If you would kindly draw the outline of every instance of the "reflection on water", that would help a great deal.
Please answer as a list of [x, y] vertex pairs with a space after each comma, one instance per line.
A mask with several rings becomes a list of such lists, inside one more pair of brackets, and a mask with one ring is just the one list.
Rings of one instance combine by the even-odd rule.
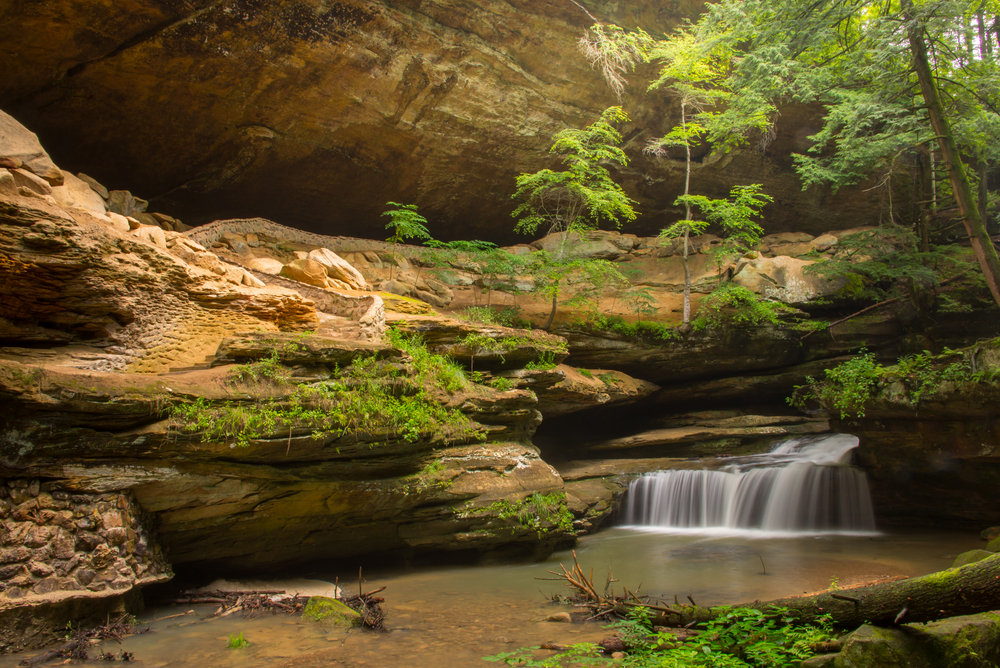
[[[384, 585], [390, 633], [381, 635], [325, 628], [294, 618], [278, 616], [248, 620], [235, 616], [205, 621], [215, 606], [172, 606], [149, 610], [139, 618], [155, 632], [126, 638], [120, 647], [134, 653], [144, 667], [248, 668], [277, 666], [304, 668], [332, 666], [434, 668], [445, 666], [489, 666], [480, 657], [548, 641], [567, 643], [598, 641], [605, 634], [599, 625], [544, 622], [546, 616], [562, 609], [547, 603], [543, 595], [563, 591], [559, 582], [537, 580], [573, 558], [565, 551], [540, 564], [513, 566], [414, 569], [409, 571], [366, 572], [366, 590]], [[977, 536], [967, 534], [839, 536], [755, 539], [740, 535], [683, 535], [619, 528], [581, 539], [576, 551], [582, 566], [594, 569], [595, 581], [602, 581], [610, 568], [621, 584], [670, 600], [690, 594], [701, 606], [781, 597], [826, 589], [835, 576], [840, 586], [886, 576], [919, 575], [949, 567], [955, 553], [981, 546]], [[253, 645], [239, 650], [227, 649], [227, 636], [241, 632]], [[336, 576], [348, 590], [352, 575], [332, 573], [308, 573], [308, 577], [332, 581]], [[14, 667], [24, 656], [0, 657], [0, 668]], [[162, 618], [189, 610], [196, 612], [171, 619]], [[105, 648], [116, 653], [121, 648], [110, 642]], [[96, 661], [85, 665], [109, 665]]]

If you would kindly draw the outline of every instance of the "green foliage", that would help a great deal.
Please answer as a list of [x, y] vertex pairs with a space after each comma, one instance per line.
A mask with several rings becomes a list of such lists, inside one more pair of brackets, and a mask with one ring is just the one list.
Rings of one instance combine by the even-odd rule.
[[494, 514], [501, 519], [514, 519], [523, 527], [536, 531], [539, 537], [552, 531], [573, 532], [573, 516], [566, 504], [566, 494], [561, 492], [542, 494], [536, 492], [522, 500], [509, 501], [504, 499], [469, 513], [474, 515]]
[[490, 387], [499, 391], [502, 392], [510, 391], [516, 387], [516, 381], [510, 378], [499, 376], [492, 379], [489, 383]]
[[661, 342], [680, 340], [680, 333], [675, 329], [665, 324], [646, 321], [628, 322], [622, 316], [612, 315], [599, 315], [583, 323], [582, 326], [586, 329], [597, 332], [614, 332], [629, 338], [642, 341]]
[[530, 258], [510, 253], [489, 242], [475, 240], [444, 242], [436, 240], [431, 240], [424, 243], [430, 248], [422, 253], [422, 262], [437, 265], [450, 265], [474, 270], [481, 274], [483, 288], [490, 296], [495, 289], [514, 294], [519, 293], [517, 277], [529, 272], [527, 268], [531, 261]]
[[244, 636], [242, 632], [229, 636], [227, 646], [231, 649], [243, 649], [251, 644]]
[[[427, 220], [421, 215], [417, 213], [417, 205], [409, 204], [402, 204], [389, 201], [386, 206], [396, 207], [385, 212], [381, 215], [391, 217], [385, 228], [393, 231], [392, 236], [386, 240], [392, 244], [392, 251], [394, 258], [396, 245], [408, 239], [429, 240], [431, 236], [426, 226]], [[390, 267], [390, 280], [394, 271]]]
[[626, 82], [624, 74], [634, 69], [635, 65], [648, 59], [648, 53], [653, 43], [652, 38], [641, 29], [629, 33], [618, 26], [595, 23], [580, 41], [579, 46], [593, 68], [601, 73], [607, 83], [620, 101]]
[[595, 378], [591, 370], [583, 368], [576, 368], [577, 372], [583, 376], [589, 379]]
[[933, 355], [929, 351], [900, 358], [895, 366], [886, 367], [877, 362], [872, 353], [862, 349], [859, 355], [831, 369], [825, 370], [825, 378], [821, 381], [808, 377], [806, 385], [796, 386], [793, 395], [787, 400], [790, 405], [804, 408], [811, 399], [840, 412], [841, 419], [865, 416], [865, 407], [882, 387], [894, 386], [902, 389], [910, 404], [917, 405], [924, 395], [938, 391], [943, 383], [997, 383], [997, 374], [990, 370], [973, 370], [971, 354], [947, 349], [940, 355]]
[[[295, 432], [308, 433], [315, 439], [340, 438], [349, 433], [387, 436], [413, 442], [425, 437], [449, 442], [485, 438], [482, 428], [456, 409], [445, 407], [434, 395], [465, 389], [468, 382], [461, 367], [443, 356], [430, 353], [417, 337], [408, 337], [391, 329], [387, 336], [389, 343], [410, 355], [410, 368], [408, 374], [371, 357], [357, 359], [337, 377], [314, 383], [296, 385], [278, 398], [260, 397], [248, 402], [237, 400], [209, 403], [204, 397], [173, 407], [172, 416], [183, 432], [200, 434], [204, 442], [227, 442], [234, 446], [246, 446], [256, 440], [278, 438], [287, 430], [288, 443]], [[268, 358], [259, 369], [272, 369], [272, 360]], [[237, 373], [243, 379], [249, 372], [241, 368]]]
[[472, 332], [457, 340], [456, 343], [468, 348], [473, 362], [470, 366], [474, 365], [475, 356], [485, 353], [498, 355], [502, 363], [506, 362], [504, 356], [517, 348], [528, 347], [538, 350], [540, 359], [554, 359], [556, 354], [567, 352], [566, 345], [561, 342], [557, 343], [551, 343], [525, 336], [510, 336], [494, 337], [481, 332]]
[[520, 308], [511, 306], [499, 308], [495, 307], [483, 307], [474, 306], [464, 309], [454, 315], [460, 319], [470, 322], [514, 328], [521, 324], [520, 319]]
[[386, 230], [392, 230], [393, 234], [387, 241], [394, 244], [400, 243], [408, 239], [426, 240], [432, 238], [426, 226], [427, 220], [417, 212], [417, 205], [409, 204], [402, 204], [389, 201], [386, 205], [396, 208], [383, 212], [382, 216], [390, 216], [390, 221], [386, 226]]
[[725, 283], [703, 299], [700, 304], [698, 320], [694, 323], [695, 329], [703, 329], [707, 327], [752, 327], [779, 323], [778, 316], [781, 306], [773, 302], [764, 301], [747, 288], [731, 283]]
[[634, 203], [613, 180], [602, 162], [613, 162], [623, 166], [629, 164], [626, 155], [618, 146], [622, 138], [613, 124], [627, 121], [628, 117], [621, 107], [611, 107], [603, 112], [599, 120], [583, 130], [567, 129], [556, 134], [550, 152], [561, 156], [566, 170], [558, 172], [548, 169], [531, 174], [521, 174], [516, 181], [517, 189], [512, 198], [521, 201], [511, 216], [517, 219], [516, 231], [532, 235], [542, 226], [548, 233], [598, 227], [603, 221], [619, 227], [623, 221], [633, 221], [637, 215], [633, 208]]
[[862, 349], [859, 355], [831, 369], [825, 369], [825, 382], [819, 383], [809, 376], [806, 386], [796, 386], [795, 392], [788, 402], [793, 406], [804, 407], [808, 399], [814, 399], [839, 411], [842, 420], [852, 416], [865, 417], [865, 404], [870, 401], [874, 390], [883, 373], [883, 367], [875, 361], [874, 354]]
[[675, 636], [667, 631], [653, 633], [650, 612], [644, 608], [635, 607], [627, 619], [612, 625], [628, 648], [624, 661], [604, 657], [597, 646], [584, 644], [572, 646], [567, 652], [539, 658], [533, 652], [538, 648], [525, 648], [484, 658], [489, 661], [503, 662], [507, 665], [540, 668], [560, 668], [564, 666], [624, 666], [628, 668], [684, 668], [693, 666], [709, 668], [776, 668], [796, 666], [814, 654], [810, 647], [836, 637], [829, 616], [809, 624], [798, 623], [788, 608], [774, 607], [766, 611], [749, 608], [722, 607], [718, 616], [711, 621], [700, 625], [701, 633], [685, 642], [679, 642]]
[[621, 379], [613, 373], [608, 372], [599, 374], [598, 378], [608, 387], [611, 388], [621, 383]]
[[532, 263], [529, 268], [533, 278], [536, 292], [551, 298], [553, 306], [544, 329], [548, 329], [554, 320], [558, 301], [563, 292], [573, 290], [574, 296], [565, 302], [567, 306], [580, 306], [596, 316], [598, 300], [605, 289], [625, 286], [629, 284], [628, 280], [614, 263], [605, 260], [587, 259], [568, 259], [561, 254], [556, 254], [543, 250], [532, 254]]
[[539, 354], [538, 359], [530, 361], [524, 365], [524, 370], [550, 370], [555, 369], [558, 365], [555, 359], [555, 351], [541, 351]]
[[837, 255], [834, 259], [813, 264], [806, 268], [806, 272], [819, 274], [833, 279], [844, 278], [848, 281], [841, 291], [842, 296], [862, 301], [880, 301], [905, 295], [914, 296], [920, 292], [940, 285], [942, 276], [962, 276], [973, 288], [983, 285], [982, 274], [975, 270], [975, 260], [969, 250], [951, 246], [939, 246], [928, 252], [919, 252], [917, 239], [911, 230], [897, 225], [884, 225], [875, 229], [843, 236], [839, 241]]

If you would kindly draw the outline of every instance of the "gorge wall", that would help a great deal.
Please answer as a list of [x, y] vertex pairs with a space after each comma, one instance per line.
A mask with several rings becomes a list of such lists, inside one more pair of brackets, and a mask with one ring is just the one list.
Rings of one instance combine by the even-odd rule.
[[[59, 163], [141, 195], [192, 224], [216, 219], [260, 216], [314, 232], [384, 239], [385, 200], [419, 204], [439, 239], [478, 238], [513, 243], [510, 197], [517, 174], [555, 165], [547, 152], [555, 131], [589, 124], [616, 99], [576, 49], [576, 42], [593, 20], [574, 0], [527, 0], [472, 2], [456, 0], [290, 0], [134, 0], [115, 2], [59, 0], [15, 2], [0, 10], [0, 106], [37, 132]], [[764, 154], [749, 148], [723, 156], [696, 155], [695, 191], [719, 198], [735, 183], [762, 183], [775, 202], [765, 214], [768, 231], [802, 230], [816, 234], [840, 226], [837, 219], [878, 220], [879, 194], [847, 187], [835, 195], [817, 187], [803, 193], [790, 169], [792, 152], [805, 150], [814, 122], [808, 109], [783, 109], [774, 141]], [[648, 158], [640, 150], [679, 121], [679, 112], [669, 96], [644, 91], [655, 70], [648, 65], [635, 73], [623, 104], [634, 120], [622, 128], [631, 162], [618, 176], [643, 213], [628, 231], [652, 235], [682, 215], [671, 203], [683, 189], [683, 158]], [[701, 1], [642, 2], [582, 2], [597, 19], [660, 34], [699, 12]]]

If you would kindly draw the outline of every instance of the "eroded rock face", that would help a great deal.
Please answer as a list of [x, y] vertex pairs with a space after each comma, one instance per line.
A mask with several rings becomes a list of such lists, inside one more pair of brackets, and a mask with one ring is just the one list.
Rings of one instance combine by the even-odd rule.
[[[257, 214], [327, 234], [384, 237], [382, 214], [386, 200], [417, 203], [434, 223], [438, 238], [480, 238], [515, 243], [509, 216], [516, 175], [555, 165], [548, 151], [552, 135], [567, 127], [584, 127], [617, 100], [575, 46], [592, 19], [573, 2], [521, 0], [502, 2], [347, 0], [330, 4], [313, 0], [131, 1], [111, 4], [63, 0], [25, 8], [11, 6], [0, 20], [0, 47], [6, 75], [0, 85], [0, 105], [37, 131], [60, 162], [151, 198], [164, 210], [199, 221]], [[731, 184], [759, 182], [781, 205], [767, 211], [767, 229], [828, 230], [838, 214], [864, 218], [876, 212], [877, 198], [852, 186], [834, 195], [815, 187], [804, 193], [790, 172], [790, 152], [805, 150], [815, 119], [809, 109], [785, 109], [767, 155], [748, 149], [721, 155], [699, 155], [691, 186], [701, 195], [725, 197]], [[623, 128], [632, 165], [620, 174], [628, 193], [640, 201], [643, 215], [630, 231], [652, 235], [684, 214], [671, 204], [683, 185], [682, 154], [650, 159], [640, 154], [648, 139], [664, 135], [680, 118], [675, 101], [643, 90], [655, 71], [651, 65], [636, 73], [624, 104], [635, 120]], [[584, 3], [599, 20], [661, 33], [698, 14], [702, 2], [689, 0], [671, 5], [646, 0], [626, 4]]]

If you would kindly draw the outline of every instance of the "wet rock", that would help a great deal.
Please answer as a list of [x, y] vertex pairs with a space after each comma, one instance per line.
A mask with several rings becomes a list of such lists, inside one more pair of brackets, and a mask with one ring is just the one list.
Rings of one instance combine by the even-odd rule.
[[991, 541], [996, 538], [1000, 537], [1000, 527], [991, 527], [981, 531], [980, 535], [982, 539], [987, 541]]
[[572, 623], [572, 618], [569, 612], [559, 612], [550, 615], [546, 617], [546, 621], [550, 622], [567, 623]]
[[967, 551], [960, 554], [954, 561], [952, 565], [952, 568], [958, 567], [977, 562], [989, 557], [993, 556], [994, 552], [980, 549]]

